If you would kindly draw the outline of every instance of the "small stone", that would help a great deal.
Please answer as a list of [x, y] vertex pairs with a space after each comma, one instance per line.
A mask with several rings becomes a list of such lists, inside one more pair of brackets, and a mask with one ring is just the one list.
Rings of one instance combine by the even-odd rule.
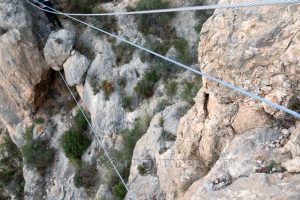
[[282, 132], [284, 135], [289, 135], [290, 133], [288, 129], [283, 129]]

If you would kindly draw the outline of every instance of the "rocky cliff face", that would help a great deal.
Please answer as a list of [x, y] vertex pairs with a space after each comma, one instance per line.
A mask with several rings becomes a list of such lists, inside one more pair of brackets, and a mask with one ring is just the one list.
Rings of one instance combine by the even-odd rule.
[[[205, 79], [199, 92], [199, 79], [189, 73], [177, 70], [164, 63], [103, 35], [64, 20], [65, 29], [50, 33], [42, 16], [25, 7], [21, 2], [0, 0], [0, 121], [6, 126], [14, 143], [22, 150], [25, 162], [24, 144], [41, 141], [47, 147], [44, 154], [54, 151], [54, 157], [42, 172], [39, 168], [30, 166], [27, 162], [14, 164], [19, 174], [22, 167], [25, 181], [24, 199], [129, 199], [106, 159], [96, 139], [89, 129], [81, 130], [92, 142], [77, 159], [67, 159], [61, 139], [68, 130], [74, 129], [74, 122], [79, 123], [77, 109], [63, 84], [62, 80], [53, 75], [51, 81], [48, 75], [51, 66], [54, 71], [63, 70], [68, 85], [73, 87], [96, 132], [137, 199], [298, 199], [300, 163], [300, 125], [298, 120], [258, 102]], [[250, 91], [277, 103], [299, 111], [299, 71], [300, 43], [299, 26], [300, 6], [265, 6], [267, 7], [227, 10], [216, 10], [203, 26], [199, 39], [197, 30], [211, 13], [181, 13], [171, 16], [161, 29], [170, 36], [152, 34], [155, 27], [148, 29], [140, 26], [139, 19], [132, 16], [120, 16], [103, 22], [88, 18], [86, 20], [105, 28], [130, 40], [156, 50], [169, 57], [195, 65], [192, 54], [198, 46], [199, 67], [202, 71]], [[139, 0], [100, 4], [101, 8], [95, 6], [95, 10], [119, 11], [139, 4]], [[172, 6], [190, 5], [195, 2], [185, 0], [171, 1]], [[33, 139], [29, 140], [23, 135], [29, 131]], [[15, 196], [9, 189], [1, 190], [6, 191], [5, 195]], [[43, 101], [46, 94], [50, 85], [47, 101]], [[47, 35], [42, 41], [40, 35]], [[32, 15], [37, 19], [33, 24]]]
[[[263, 104], [243, 96], [213, 82], [204, 79], [202, 88], [196, 98], [196, 105], [181, 120], [178, 132], [178, 136], [173, 149], [162, 158], [174, 160], [176, 164], [170, 164], [158, 168], [158, 172], [162, 174], [162, 187], [169, 194], [173, 194], [169, 198], [185, 193], [184, 199], [266, 199], [274, 197], [281, 199], [294, 199], [298, 194], [297, 189], [288, 183], [299, 181], [300, 176], [290, 174], [291, 170], [286, 163], [292, 163], [296, 165], [297, 155], [293, 154], [287, 143], [293, 136], [288, 137], [290, 133], [298, 135], [294, 119]], [[202, 30], [199, 52], [200, 69], [209, 74], [244, 88], [274, 102], [299, 111], [299, 78], [299, 50], [298, 46], [299, 40], [299, 6], [270, 6], [269, 7], [219, 11], [215, 11], [214, 15], [207, 21]], [[186, 190], [192, 182], [194, 183], [190, 189]]]
[[[20, 1], [0, 1], [0, 17], [1, 21], [0, 30], [1, 35], [0, 38], [0, 88], [1, 92], [0, 97], [1, 100], [0, 115], [1, 120], [9, 130], [10, 134], [16, 132], [16, 126], [32, 114], [37, 106], [39, 106], [43, 100], [44, 95], [42, 90], [39, 88], [43, 88], [43, 82], [46, 79], [49, 68], [37, 48], [37, 43], [31, 30], [32, 28], [31, 18]], [[17, 144], [19, 142], [15, 139], [14, 139]], [[19, 136], [11, 136], [14, 138]]]

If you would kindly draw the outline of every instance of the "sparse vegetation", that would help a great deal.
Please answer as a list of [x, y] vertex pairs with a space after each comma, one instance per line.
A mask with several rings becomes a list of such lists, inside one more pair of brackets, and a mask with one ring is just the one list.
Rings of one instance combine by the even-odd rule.
[[92, 166], [81, 162], [79, 166], [76, 170], [76, 172], [74, 178], [74, 185], [78, 188], [83, 187], [86, 189], [88, 189], [94, 186], [95, 186], [98, 177], [97, 176], [97, 171], [96, 166]]
[[70, 130], [65, 132], [61, 139], [61, 145], [67, 158], [71, 159], [80, 159], [85, 150], [90, 146], [91, 142], [89, 138], [85, 135], [83, 133], [76, 131]]
[[78, 51], [80, 53], [86, 56], [87, 56], [88, 59], [93, 60], [95, 57], [95, 53], [93, 49], [89, 45], [85, 43], [81, 40], [75, 40], [74, 47], [74, 49]]
[[[196, 24], [194, 28], [197, 33], [200, 33], [202, 29], [203, 25], [209, 17], [213, 14], [213, 10], [198, 10], [200, 11], [196, 11], [195, 14], [196, 19], [198, 19], [198, 23]], [[204, 5], [205, 1], [203, 0], [194, 0], [194, 1], [193, 5], [196, 6], [200, 6]]]
[[101, 88], [104, 92], [105, 96], [108, 98], [110, 95], [114, 90], [114, 88], [113, 83], [107, 80], [103, 80], [101, 83]]
[[154, 87], [156, 83], [159, 79], [159, 77], [156, 72], [155, 70], [151, 69], [144, 74], [143, 78], [139, 81], [135, 87], [135, 91], [138, 95], [140, 98], [144, 99], [148, 98], [152, 96], [154, 92]]
[[194, 98], [202, 85], [202, 80], [201, 78], [197, 78], [195, 81], [191, 82], [185, 81], [183, 84], [183, 90], [181, 96], [182, 100], [183, 100], [192, 105], [195, 103], [193, 98]]
[[176, 94], [177, 86], [177, 82], [173, 81], [168, 81], [166, 85], [165, 84], [166, 90], [166, 94], [171, 97], [174, 96], [175, 92]]
[[118, 44], [113, 44], [112, 46], [114, 51], [116, 55], [116, 62], [117, 66], [120, 66], [128, 63], [132, 60], [132, 56], [134, 52], [134, 47], [124, 42], [122, 42]]
[[49, 147], [46, 141], [43, 141], [39, 139], [33, 140], [32, 133], [32, 128], [26, 128], [25, 133], [25, 142], [24, 146], [22, 146], [21, 150], [24, 158], [25, 164], [29, 166], [29, 167], [33, 167], [35, 168], [42, 174], [53, 161], [54, 159], [55, 154], [55, 150], [53, 148]]
[[127, 79], [125, 77], [121, 77], [123, 78], [118, 79], [118, 84], [121, 89], [124, 89], [126, 87], [127, 83]]
[[22, 171], [22, 160], [20, 151], [17, 148], [10, 138], [8, 132], [5, 131], [1, 133], [0, 134], [2, 136], [0, 146], [0, 181], [0, 199], [10, 199], [7, 193], [6, 192], [10, 187], [10, 190], [15, 190], [14, 194], [16, 195], [16, 199], [23, 199], [24, 183], [24, 181]]
[[112, 188], [112, 192], [113, 196], [117, 199], [115, 200], [123, 200], [125, 198], [126, 194], [126, 189], [124, 185], [123, 185], [121, 181], [119, 182], [115, 185]]
[[140, 175], [145, 175], [146, 171], [146, 169], [143, 164], [140, 164], [140, 166], [139, 164], [137, 168]]
[[73, 128], [75, 131], [82, 132], [86, 130], [88, 126], [88, 124], [84, 116], [84, 115], [80, 109], [78, 109], [76, 114], [74, 118], [73, 124]]
[[129, 96], [126, 96], [122, 97], [122, 106], [124, 109], [131, 110], [131, 104], [132, 98]]
[[[136, 143], [142, 136], [146, 131], [148, 129], [149, 123], [151, 116], [147, 113], [144, 118], [146, 119], [142, 120], [138, 118], [133, 125], [134, 126], [130, 129], [126, 130], [122, 133], [124, 144], [123, 143], [123, 147], [124, 148], [119, 151], [114, 151], [109, 154], [117, 161], [116, 165], [121, 173], [126, 182], [129, 176], [132, 157], [134, 148], [136, 144]], [[126, 190], [124, 191], [122, 187], [124, 187], [121, 183], [117, 181], [118, 179], [115, 175], [113, 171], [109, 176], [108, 178], [106, 175], [106, 183], [109, 184], [113, 185], [113, 194], [116, 199], [123, 199], [126, 194]], [[107, 158], [102, 155], [98, 158], [98, 160], [105, 169], [111, 171], [110, 165], [111, 167], [111, 165]]]
[[34, 124], [43, 124], [45, 121], [45, 119], [41, 117], [36, 118], [34, 120]]
[[187, 112], [190, 108], [190, 106], [183, 106], [185, 107], [181, 107], [177, 109], [177, 116], [179, 117], [183, 117]]
[[183, 63], [187, 64], [191, 64], [192, 60], [190, 56], [189, 50], [189, 46], [187, 41], [184, 38], [176, 37], [172, 40], [172, 43], [174, 46], [177, 52], [177, 60]]
[[[99, 28], [104, 30], [115, 34], [118, 33], [118, 27], [117, 18], [114, 16], [102, 16], [100, 17], [92, 17], [89, 19], [95, 27]], [[97, 7], [94, 7], [92, 12], [95, 13], [107, 13], [107, 12], [104, 8], [100, 6], [95, 6]], [[94, 30], [92, 30], [95, 35], [100, 35], [103, 33], [99, 31], [92, 29]]]
[[[138, 16], [137, 21], [138, 26], [138, 30], [144, 34], [145, 35], [150, 35], [150, 34], [159, 36], [162, 38], [168, 38], [170, 35], [171, 30], [172, 32], [172, 26], [171, 28], [170, 23], [171, 19], [175, 16], [175, 13], [165, 13], [161, 14], [147, 14]], [[135, 5], [137, 6], [133, 9], [136, 10], [146, 10], [169, 8], [169, 4], [167, 1], [159, 0], [141, 0]]]
[[161, 99], [163, 100], [159, 101], [157, 108], [157, 112], [163, 111], [167, 106], [171, 105], [170, 101], [166, 99]]

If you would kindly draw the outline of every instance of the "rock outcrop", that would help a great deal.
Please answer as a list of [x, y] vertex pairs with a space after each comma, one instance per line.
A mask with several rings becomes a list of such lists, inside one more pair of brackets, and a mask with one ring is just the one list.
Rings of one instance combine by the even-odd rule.
[[[273, 109], [262, 103], [249, 98], [211, 81], [204, 79], [202, 88], [195, 99], [196, 104], [181, 120], [174, 148], [164, 154], [163, 159], [174, 159], [177, 163], [158, 166], [160, 184], [168, 199], [230, 199], [234, 198], [245, 199], [263, 199], [270, 198], [273, 194], [267, 189], [268, 184], [267, 180], [272, 179], [271, 186], [276, 194], [284, 199], [292, 198], [293, 195], [297, 195], [296, 188], [288, 184], [282, 189], [280, 181], [272, 178], [277, 175], [267, 175], [274, 171], [281, 174], [284, 170], [280, 167], [280, 163], [286, 163], [282, 166], [288, 167], [294, 172], [299, 163], [297, 157], [290, 161], [290, 153], [296, 154], [297, 142], [290, 143], [286, 149], [278, 150], [283, 147], [289, 136], [284, 134], [287, 128], [294, 129], [294, 120], [290, 120], [291, 117], [284, 113]], [[290, 108], [296, 109], [299, 102], [299, 47], [299, 21], [299, 6], [269, 6], [265, 7], [233, 10], [218, 10], [205, 24], [201, 33], [201, 41], [199, 47], [199, 58], [201, 70], [211, 75], [246, 89], [274, 102]], [[211, 180], [217, 185], [222, 182], [220, 177], [225, 174], [230, 174], [233, 182], [228, 188], [222, 188], [217, 192], [212, 192], [204, 186]], [[249, 144], [253, 145], [262, 139], [259, 145], [247, 147], [244, 137], [256, 131], [260, 132], [259, 140], [252, 138]], [[252, 168], [256, 161], [261, 159], [265, 163], [256, 171], [268, 174], [256, 174]], [[299, 181], [299, 175], [288, 176], [282, 182]], [[270, 134], [268, 127], [274, 130], [274, 138], [267, 139]], [[289, 190], [289, 194], [282, 194], [280, 189]], [[297, 135], [290, 138], [297, 141]], [[244, 138], [239, 142], [235, 142], [240, 137]], [[229, 149], [233, 145], [238, 145], [233, 149]], [[254, 177], [262, 181], [256, 182]], [[265, 167], [270, 166], [271, 172]], [[274, 162], [267, 161], [274, 158]], [[273, 156], [268, 155], [269, 150]], [[242, 153], [237, 157], [236, 153]], [[193, 182], [192, 188], [188, 189]], [[277, 131], [282, 132], [280, 136]]]
[[84, 80], [84, 76], [86, 73], [90, 65], [90, 61], [83, 55], [75, 51], [70, 54], [72, 54], [66, 61], [63, 65], [64, 70], [67, 83], [69, 84], [67, 85], [73, 86], [82, 84]]
[[52, 32], [49, 36], [49, 37], [44, 48], [44, 56], [47, 63], [52, 69], [57, 71], [62, 69], [65, 62], [70, 55], [71, 51], [72, 50], [75, 37], [75, 33], [72, 32], [65, 29], [63, 29], [56, 32]]
[[44, 82], [48, 75], [49, 68], [45, 62], [37, 48], [37, 44], [31, 31], [32, 26], [30, 16], [25, 9], [21, 1], [1, 1], [0, 4], [0, 81], [0, 100], [1, 104], [0, 109], [0, 119], [5, 125], [11, 134], [16, 131], [16, 126], [32, 113], [36, 107], [43, 101], [47, 88]]

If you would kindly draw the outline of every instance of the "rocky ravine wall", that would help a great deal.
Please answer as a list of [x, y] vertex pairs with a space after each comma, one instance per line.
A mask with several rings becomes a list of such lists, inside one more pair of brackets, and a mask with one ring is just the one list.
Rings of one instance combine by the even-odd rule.
[[11, 134], [13, 140], [20, 145], [20, 141], [15, 137], [20, 137], [16, 134], [12, 134], [16, 132], [16, 125], [20, 123], [25, 119], [30, 117], [36, 106], [40, 104], [45, 94], [42, 92], [46, 91], [45, 86], [42, 90], [39, 88], [43, 87], [43, 80], [45, 80], [50, 69], [44, 60], [37, 48], [37, 44], [31, 31], [32, 25], [31, 18], [20, 1], [8, 1], [2, 0], [0, 3], [0, 92], [0, 100], [1, 104], [0, 109], [0, 119], [8, 129]]
[[[51, 34], [44, 51], [47, 62], [53, 68], [64, 69], [69, 85], [76, 85], [86, 107], [90, 111], [93, 125], [110, 150], [121, 148], [119, 131], [124, 129], [132, 123], [136, 117], [143, 116], [145, 110], [155, 115], [146, 134], [139, 140], [135, 148], [129, 179], [129, 187], [137, 195], [137, 199], [270, 199], [275, 196], [281, 199], [296, 199], [300, 178], [298, 174], [291, 174], [299, 171], [300, 139], [300, 125], [283, 114], [204, 79], [204, 86], [197, 95], [195, 105], [181, 120], [177, 131], [179, 120], [177, 109], [186, 106], [176, 97], [173, 105], [160, 112], [156, 112], [160, 100], [168, 97], [160, 95], [165, 93], [164, 87], [158, 87], [151, 101], [144, 101], [134, 112], [127, 112], [120, 106], [121, 90], [117, 88], [107, 101], [102, 93], [94, 94], [91, 82], [91, 78], [110, 79], [116, 86], [119, 77], [125, 77], [128, 82], [124, 91], [129, 94], [133, 94], [133, 87], [140, 78], [137, 74], [142, 74], [150, 66], [141, 62], [137, 51], [133, 55], [133, 59], [127, 64], [115, 69], [114, 53], [108, 40], [102, 37], [96, 37], [87, 29], [77, 38], [94, 47], [96, 56], [91, 63], [87, 58], [76, 51], [72, 52], [74, 37], [72, 24], [65, 25], [70, 31], [64, 30]], [[280, 7], [272, 6], [268, 7], [222, 11], [217, 11], [203, 27], [199, 49], [199, 59], [202, 70], [227, 81], [243, 87], [275, 102], [291, 107], [297, 108], [299, 88], [299, 7]], [[36, 87], [49, 69], [38, 50], [32, 36], [29, 16], [19, 1], [9, 1], [1, 0], [0, 4], [1, 12], [1, 44], [6, 48], [1, 48], [0, 75], [1, 102], [0, 117], [12, 134], [15, 143], [22, 145], [22, 141], [14, 137], [22, 135], [24, 126], [16, 129], [16, 125], [29, 115], [38, 101]], [[59, 151], [48, 175], [42, 177], [32, 169], [24, 168], [26, 199], [55, 199], [59, 198], [70, 199], [88, 199], [89, 194], [82, 188], [75, 188], [73, 181], [75, 170], [65, 156], [59, 145], [59, 138], [70, 125], [70, 113], [62, 113], [48, 117], [58, 126], [51, 137], [50, 145]], [[141, 34], [137, 31], [133, 18], [119, 18], [120, 32], [132, 40], [143, 41]], [[100, 181], [94, 199], [113, 199], [109, 187]], [[82, 159], [87, 163], [96, 163], [97, 146], [95, 140]], [[138, 167], [144, 160], [152, 162], [152, 170], [143, 175], [138, 172]], [[107, 5], [112, 10], [125, 9], [126, 3], [115, 6]], [[173, 23], [178, 24], [185, 17], [180, 15]], [[177, 26], [178, 32], [182, 35], [186, 29]], [[106, 176], [105, 172], [98, 166], [99, 174]], [[169, 139], [163, 140], [166, 132], [170, 133]], [[190, 77], [183, 73], [177, 78]], [[7, 11], [17, 14], [8, 15]], [[83, 70], [78, 70], [78, 63]], [[14, 70], [9, 73], [4, 72]]]
[[[196, 97], [196, 105], [181, 120], [178, 133], [178, 137], [173, 148], [161, 156], [161, 159], [175, 161], [162, 165], [158, 165], [159, 180], [162, 188], [167, 193], [167, 199], [179, 198], [188, 199], [298, 199], [300, 175], [288, 173], [299, 171], [299, 122], [295, 124], [295, 120], [288, 120], [288, 116], [261, 103], [248, 98], [212, 82], [204, 79], [203, 87]], [[260, 95], [274, 102], [294, 109], [299, 108], [299, 88], [300, 25], [299, 20], [300, 6], [269, 6], [267, 7], [216, 11], [212, 17], [206, 22], [201, 33], [201, 41], [199, 47], [199, 58], [201, 70]], [[193, 183], [192, 187], [188, 188]]]

